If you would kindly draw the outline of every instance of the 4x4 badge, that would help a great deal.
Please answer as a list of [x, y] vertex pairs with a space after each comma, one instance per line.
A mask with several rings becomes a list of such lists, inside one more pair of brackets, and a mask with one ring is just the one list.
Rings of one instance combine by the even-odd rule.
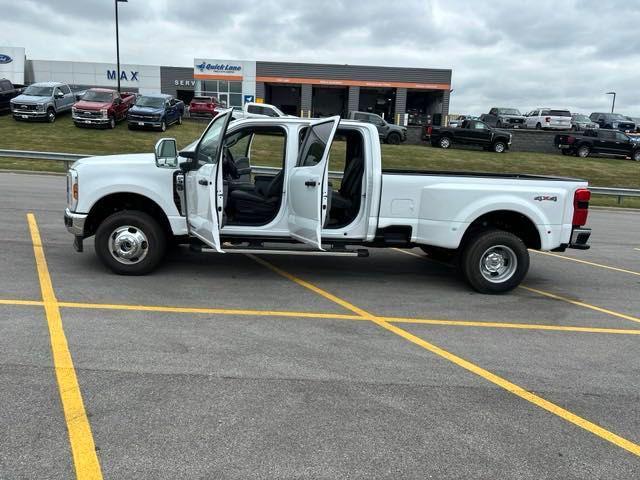
[[543, 201], [550, 201], [557, 202], [557, 196], [539, 195], [541, 196], [538, 196], [534, 197], [534, 200], [542, 202]]

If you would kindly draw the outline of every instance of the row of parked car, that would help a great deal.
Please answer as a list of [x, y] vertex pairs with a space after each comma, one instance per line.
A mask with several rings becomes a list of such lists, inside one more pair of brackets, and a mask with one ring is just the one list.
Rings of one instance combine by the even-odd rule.
[[618, 130], [628, 133], [635, 132], [640, 132], [640, 118], [633, 118], [617, 113], [595, 112], [588, 116], [580, 113], [572, 113], [567, 109], [537, 108], [524, 115], [516, 108], [492, 107], [488, 113], [482, 115], [478, 118], [492, 127], [501, 128], [516, 128], [549, 129], [580, 131], [599, 128]]

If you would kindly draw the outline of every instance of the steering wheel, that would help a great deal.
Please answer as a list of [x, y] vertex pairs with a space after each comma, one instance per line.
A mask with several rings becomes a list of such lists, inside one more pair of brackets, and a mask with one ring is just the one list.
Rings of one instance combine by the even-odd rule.
[[223, 179], [230, 179], [234, 180], [240, 177], [237, 167], [234, 161], [231, 153], [227, 147], [224, 147], [222, 164], [223, 174]]

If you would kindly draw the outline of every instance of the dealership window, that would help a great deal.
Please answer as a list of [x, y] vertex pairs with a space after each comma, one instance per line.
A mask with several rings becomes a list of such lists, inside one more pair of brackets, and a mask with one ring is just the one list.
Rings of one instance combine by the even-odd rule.
[[204, 80], [201, 84], [201, 95], [215, 96], [219, 101], [224, 103], [228, 106], [242, 106], [242, 81], [210, 80]]

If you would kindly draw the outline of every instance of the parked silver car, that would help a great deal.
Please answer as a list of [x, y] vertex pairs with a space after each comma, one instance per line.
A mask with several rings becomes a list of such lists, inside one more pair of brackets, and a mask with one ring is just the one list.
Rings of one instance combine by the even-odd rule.
[[16, 97], [11, 100], [11, 110], [15, 120], [43, 120], [50, 123], [54, 122], [58, 114], [66, 111], [70, 111], [77, 98], [68, 85], [56, 82], [43, 82], [41, 83], [35, 83], [27, 87], [22, 94]]
[[589, 129], [595, 129], [599, 128], [599, 124], [595, 122], [591, 121], [589, 117], [583, 114], [575, 113], [571, 115], [571, 130], [576, 131], [581, 131]]

